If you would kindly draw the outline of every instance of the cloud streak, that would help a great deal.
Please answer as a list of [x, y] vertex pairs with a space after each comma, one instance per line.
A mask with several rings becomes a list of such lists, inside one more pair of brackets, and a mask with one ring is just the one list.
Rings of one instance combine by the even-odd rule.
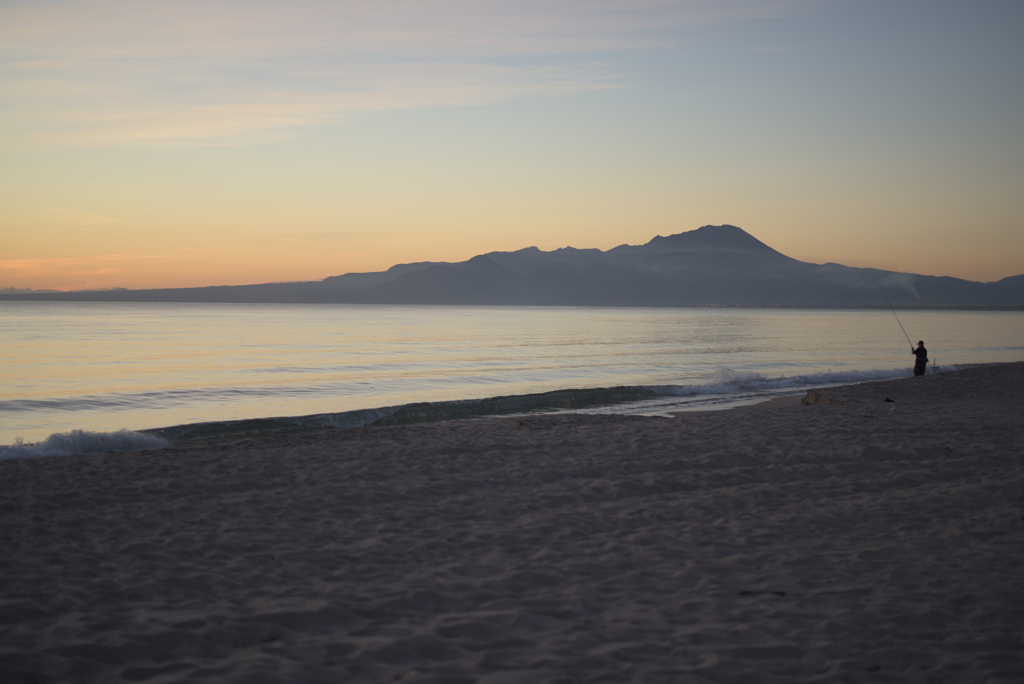
[[0, 10], [0, 82], [4, 145], [139, 143], [143, 142], [236, 143], [262, 139], [297, 127], [338, 122], [357, 112], [425, 107], [477, 105], [511, 99], [554, 96], [626, 85], [626, 78], [608, 57], [617, 52], [660, 48], [673, 43], [673, 32], [685, 27], [792, 11], [811, 0], [673, 0], [570, 0], [563, 2], [471, 2], [464, 0], [345, 2], [77, 2], [12, 3]]
[[108, 262], [120, 262], [144, 260], [165, 259], [170, 258], [166, 255], [142, 255], [120, 254], [107, 254], [76, 257], [32, 258], [20, 259], [6, 259], [0, 260], [0, 271], [11, 271], [20, 274], [43, 271], [57, 267], [65, 267]]

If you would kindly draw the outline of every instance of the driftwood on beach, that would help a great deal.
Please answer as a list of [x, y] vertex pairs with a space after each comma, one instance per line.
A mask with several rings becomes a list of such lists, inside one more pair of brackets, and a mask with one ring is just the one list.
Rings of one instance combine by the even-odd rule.
[[675, 417], [543, 416], [348, 430], [136, 453], [0, 461], [0, 681], [5, 682], [753, 682], [1018, 682], [1024, 669], [1024, 364], [1005, 364], [954, 373], [828, 389], [825, 395], [847, 405], [780, 406], [762, 410], [680, 414]]

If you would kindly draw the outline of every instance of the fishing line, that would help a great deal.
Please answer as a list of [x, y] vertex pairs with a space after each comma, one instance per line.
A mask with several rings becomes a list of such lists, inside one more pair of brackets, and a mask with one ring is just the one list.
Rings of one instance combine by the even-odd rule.
[[876, 278], [874, 279], [879, 289], [883, 295], [894, 315], [910, 346], [913, 351], [914, 348], [913, 344], [906, 332], [892, 305], [884, 291], [881, 287]]

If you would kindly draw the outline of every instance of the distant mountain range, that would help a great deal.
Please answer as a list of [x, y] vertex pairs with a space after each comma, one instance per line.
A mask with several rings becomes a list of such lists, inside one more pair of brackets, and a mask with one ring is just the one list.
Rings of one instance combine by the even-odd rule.
[[429, 262], [396, 265], [384, 272], [344, 274], [319, 281], [171, 289], [0, 293], [0, 299], [86, 301], [239, 302], [265, 303], [310, 302], [401, 304], [623, 306], [706, 306], [842, 308], [886, 306], [880, 286], [895, 307], [1024, 307], [1024, 274], [989, 283], [844, 266], [836, 263], [813, 264], [786, 257], [736, 226], [709, 226], [666, 237], [659, 236], [640, 246], [623, 245], [609, 250], [564, 248], [546, 252], [533, 246], [513, 252], [491, 252], [459, 263]]

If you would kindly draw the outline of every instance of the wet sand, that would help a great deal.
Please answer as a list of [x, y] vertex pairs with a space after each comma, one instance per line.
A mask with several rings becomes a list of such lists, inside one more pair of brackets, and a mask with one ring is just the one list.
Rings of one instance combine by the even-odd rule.
[[1021, 682], [1024, 659], [1024, 362], [936, 375], [821, 390], [844, 405], [774, 405], [742, 410], [680, 414], [674, 417], [544, 416], [349, 430], [135, 453], [0, 461], [0, 682], [781, 682]]

